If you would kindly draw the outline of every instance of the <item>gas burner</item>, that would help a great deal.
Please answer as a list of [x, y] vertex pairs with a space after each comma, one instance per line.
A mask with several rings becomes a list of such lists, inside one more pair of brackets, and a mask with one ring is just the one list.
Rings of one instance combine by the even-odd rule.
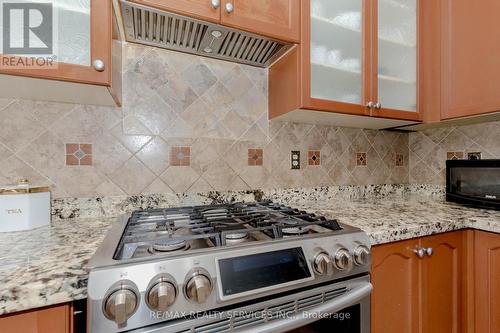
[[248, 237], [248, 233], [243, 231], [236, 231], [232, 232], [229, 232], [225, 234], [226, 239], [236, 240], [241, 239], [247, 238]]
[[179, 252], [188, 250], [190, 248], [189, 243], [185, 240], [170, 240], [168, 241], [158, 242], [153, 244], [148, 248], [148, 252], [152, 253], [150, 254], [169, 252]]
[[248, 233], [243, 231], [236, 231], [232, 232], [232, 231], [225, 234], [225, 238], [226, 244], [237, 244], [242, 243], [248, 241]]
[[283, 234], [286, 235], [300, 235], [309, 233], [310, 229], [311, 231], [312, 226], [300, 226], [296, 227], [283, 227], [282, 230]]
[[255, 203], [241, 203], [201, 206], [156, 209], [134, 212], [129, 219], [116, 253], [116, 259], [121, 260], [158, 255], [168, 256], [168, 254], [180, 251], [192, 251], [206, 248], [243, 245], [242, 243], [263, 242], [281, 238], [294, 238], [307, 237], [312, 234], [335, 232], [342, 229], [336, 220], [314, 215], [303, 210], [296, 209], [269, 202], [257, 202]]

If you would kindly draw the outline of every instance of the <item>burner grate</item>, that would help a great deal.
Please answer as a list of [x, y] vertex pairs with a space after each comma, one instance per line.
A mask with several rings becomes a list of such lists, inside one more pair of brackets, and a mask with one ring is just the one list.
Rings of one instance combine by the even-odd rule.
[[132, 212], [114, 258], [119, 260], [156, 254], [166, 255], [182, 251], [203, 248], [235, 245], [246, 242], [271, 240], [286, 237], [299, 237], [305, 234], [336, 231], [342, 229], [337, 221], [328, 219], [300, 210], [267, 201], [254, 203], [241, 203], [146, 210]]

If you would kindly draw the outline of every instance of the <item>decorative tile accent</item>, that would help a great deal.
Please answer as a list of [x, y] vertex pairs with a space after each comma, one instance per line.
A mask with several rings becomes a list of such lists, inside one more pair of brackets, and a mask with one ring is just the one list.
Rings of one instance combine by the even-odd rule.
[[396, 155], [396, 159], [395, 164], [397, 166], [404, 166], [404, 155], [402, 154], [397, 153]]
[[[446, 159], [461, 159], [470, 158], [468, 153], [481, 152], [481, 158], [500, 158], [500, 149], [498, 143], [500, 140], [500, 121], [491, 122], [455, 127], [430, 129], [409, 134], [409, 182], [415, 184], [426, 184], [444, 186], [446, 179]], [[423, 142], [427, 142], [424, 146]]]
[[367, 154], [365, 153], [356, 153], [356, 166], [366, 166], [367, 164]]
[[291, 151], [291, 169], [294, 170], [299, 170], [300, 168], [300, 151]]
[[464, 159], [464, 152], [447, 152], [447, 160], [455, 160]]
[[321, 165], [321, 152], [318, 150], [309, 150], [308, 153], [308, 165], [311, 166], [317, 166]]
[[468, 160], [480, 160], [482, 159], [482, 155], [481, 152], [471, 152], [467, 153], [467, 156]]
[[[0, 121], [7, 130], [0, 133], [0, 182], [13, 182], [26, 177], [41, 184], [55, 184], [54, 198], [71, 197], [129, 195], [154, 191], [192, 192], [202, 189], [225, 190], [272, 188], [276, 189], [321, 186], [409, 183], [410, 169], [432, 180], [441, 178], [446, 151], [482, 152], [485, 159], [499, 155], [500, 123], [481, 127], [456, 128], [410, 135], [403, 133], [276, 121], [268, 122], [267, 70], [238, 64], [137, 45], [123, 45], [123, 108], [18, 100], [0, 100]], [[355, 152], [365, 152], [371, 163], [364, 168], [356, 168]], [[291, 150], [301, 151], [300, 170], [291, 170]], [[308, 149], [322, 152], [312, 164], [322, 167], [309, 167]], [[68, 165], [83, 165], [92, 163], [92, 167], [66, 167], [57, 160], [66, 155]], [[266, 150], [266, 165], [262, 155], [251, 153], [249, 162], [248, 148]], [[395, 166], [396, 153], [404, 154], [404, 167]], [[69, 155], [65, 154], [65, 142], [78, 142]], [[93, 144], [91, 154], [85, 146], [80, 147], [80, 142]], [[19, 127], [32, 129], [19, 135]], [[410, 155], [408, 149], [414, 149], [416, 154]], [[425, 165], [419, 170], [420, 161]]]
[[66, 166], [92, 166], [92, 144], [81, 144], [71, 143], [66, 145]]
[[173, 166], [190, 166], [191, 158], [191, 148], [188, 146], [177, 146], [175, 147], [171, 147], [170, 156], [170, 165]]
[[263, 164], [263, 149], [257, 148], [249, 148], [248, 151], [248, 165], [251, 166], [262, 166]]

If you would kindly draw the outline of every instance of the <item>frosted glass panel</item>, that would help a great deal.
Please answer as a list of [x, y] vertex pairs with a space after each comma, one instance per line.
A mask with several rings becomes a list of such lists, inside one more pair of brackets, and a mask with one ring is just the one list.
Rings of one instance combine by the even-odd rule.
[[362, 100], [362, 5], [362, 0], [311, 0], [311, 97], [321, 99], [361, 104]]
[[378, 0], [378, 100], [384, 108], [388, 108], [409, 111], [416, 111], [417, 99], [417, 88], [416, 84], [417, 70], [417, 0]]
[[81, 65], [86, 66], [90, 66], [91, 41], [90, 40], [90, 4], [91, 0], [53, 0], [55, 8], [58, 22], [57, 23], [58, 30], [56, 54], [59, 62]]

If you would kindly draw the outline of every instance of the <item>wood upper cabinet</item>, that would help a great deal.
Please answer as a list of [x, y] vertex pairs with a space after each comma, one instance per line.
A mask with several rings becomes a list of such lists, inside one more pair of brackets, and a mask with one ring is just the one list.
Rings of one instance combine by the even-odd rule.
[[25, 312], [2, 316], [0, 318], [0, 332], [5, 333], [71, 333], [71, 306], [67, 304], [59, 306], [51, 307]]
[[[464, 249], [464, 240], [465, 234], [461, 232], [454, 232], [372, 247], [372, 281], [374, 288], [372, 296], [372, 333], [410, 333], [414, 332], [437, 333], [455, 333], [462, 332], [462, 323], [465, 306], [463, 300], [465, 288], [463, 273], [463, 265], [465, 260]], [[419, 249], [432, 250], [426, 252], [421, 259], [414, 251]]]
[[[274, 118], [299, 109], [316, 110], [325, 112], [376, 117], [381, 118], [414, 121], [420, 121], [421, 117], [419, 73], [422, 69], [420, 53], [420, 41], [423, 37], [422, 18], [424, 14], [424, 7], [419, 5], [422, 0], [313, 0], [302, 1], [301, 18], [301, 41], [297, 67], [288, 57], [297, 57], [291, 52], [271, 67], [269, 76], [270, 88], [270, 117]], [[273, 81], [282, 82], [291, 70], [298, 69], [295, 80], [300, 83], [298, 103], [293, 109], [285, 102], [296, 90], [291, 90], [285, 95], [280, 87], [273, 88]], [[288, 63], [290, 67], [284, 69], [283, 63]]]
[[221, 24], [225, 25], [287, 41], [296, 42], [300, 42], [300, 0], [222, 0]]
[[300, 0], [190, 0], [130, 0], [133, 2], [160, 9], [200, 19], [271, 37], [282, 40], [293, 42], [300, 42]]
[[52, 35], [56, 38], [52, 41], [53, 49], [50, 53], [52, 61], [46, 61], [44, 66], [17, 66], [11, 65], [16, 61], [31, 59], [31, 54], [23, 55], [21, 50], [14, 55], [6, 54], [0, 55], [3, 66], [0, 67], [0, 89], [2, 96], [69, 102], [115, 105], [120, 103], [121, 83], [121, 48], [113, 43], [113, 38], [118, 39], [116, 19], [113, 14], [112, 0], [91, 0], [79, 2], [73, 6], [61, 6], [55, 1], [53, 11], [57, 12], [58, 20], [53, 22], [52, 29], [56, 32]]
[[500, 332], [500, 235], [486, 232], [475, 231], [475, 312], [475, 332], [480, 333], [491, 333]]
[[172, 12], [216, 23], [220, 23], [220, 6], [221, 0], [129, 0], [132, 2]]
[[494, 0], [479, 0], [475, 1], [463, 0], [441, 0], [442, 23], [441, 40], [441, 60], [442, 64], [441, 79], [441, 118], [447, 119], [481, 114], [500, 110], [500, 59], [498, 55], [500, 51], [500, 26], [498, 22], [498, 14], [500, 10], [500, 1]]
[[371, 300], [372, 308], [372, 333], [415, 333], [419, 332], [419, 306], [418, 302], [421, 285], [420, 282], [420, 269], [419, 260], [413, 251], [419, 244], [418, 240], [402, 241], [385, 245], [376, 246], [372, 248], [372, 283], [374, 287]]

